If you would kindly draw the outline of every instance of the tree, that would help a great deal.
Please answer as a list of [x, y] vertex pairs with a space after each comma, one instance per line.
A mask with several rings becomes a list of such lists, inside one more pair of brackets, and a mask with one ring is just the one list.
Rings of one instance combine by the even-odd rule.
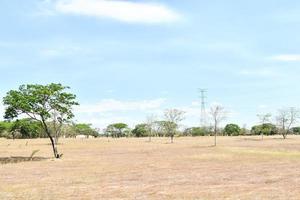
[[223, 107], [218, 105], [217, 105], [210, 107], [210, 114], [213, 120], [214, 126], [213, 125], [214, 134], [214, 138], [215, 138], [214, 142], [214, 146], [216, 146], [217, 142], [217, 137], [218, 127], [221, 121], [222, 121], [226, 118], [226, 114]]
[[151, 138], [153, 135], [153, 134], [155, 127], [156, 117], [153, 115], [149, 116], [148, 116], [146, 120], [146, 125], [148, 126], [146, 126], [149, 139], [149, 142], [151, 142]]
[[205, 136], [210, 134], [210, 130], [206, 127], [190, 127], [192, 128], [188, 128], [184, 130], [183, 135], [188, 136]]
[[[58, 153], [57, 146], [57, 140], [54, 140], [61, 128], [63, 123], [68, 121], [74, 117], [74, 115], [72, 111], [72, 107], [79, 104], [75, 101], [76, 97], [74, 94], [68, 93], [64, 91], [70, 88], [59, 84], [52, 83], [47, 85], [31, 84], [25, 85], [21, 85], [18, 90], [13, 90], [9, 91], [5, 97], [3, 98], [3, 102], [5, 106], [5, 118], [10, 120], [19, 116], [26, 116], [34, 120], [38, 121], [49, 138], [50, 139], [55, 159], [56, 158], [60, 158], [61, 154]], [[49, 123], [55, 123], [54, 130], [55, 131], [51, 131], [49, 127]]]
[[300, 133], [300, 127], [293, 127], [292, 130], [293, 134], [299, 135]]
[[107, 131], [109, 131], [113, 138], [114, 137], [120, 137], [124, 136], [124, 132], [123, 131], [128, 128], [128, 125], [124, 123], [116, 123], [112, 124], [107, 127]]
[[241, 128], [236, 124], [227, 124], [224, 129], [224, 131], [225, 135], [232, 136], [238, 136], [240, 134], [241, 130]]
[[284, 139], [286, 139], [286, 138], [289, 133], [292, 126], [292, 125], [296, 123], [300, 116], [300, 110], [294, 107], [289, 107], [291, 108], [282, 109], [278, 110], [277, 121], [280, 128], [281, 133]]
[[17, 134], [19, 133], [19, 138], [35, 138], [39, 137], [39, 132], [41, 131], [41, 127], [39, 123], [29, 118], [25, 118], [27, 119], [22, 119], [14, 121], [10, 129], [13, 139], [15, 139]]
[[98, 132], [94, 129], [91, 126], [91, 124], [87, 124], [81, 123], [79, 124], [75, 124], [74, 127], [76, 133], [80, 135], [85, 135], [89, 136], [90, 135], [96, 137], [98, 136]]
[[[259, 114], [257, 115], [262, 126], [262, 129], [268, 129], [268, 127], [264, 127], [266, 124], [270, 122], [270, 119], [272, 115], [269, 113], [265, 113], [267, 114]], [[263, 141], [264, 132], [265, 131], [261, 131], [261, 138]]]
[[182, 121], [184, 118], [184, 116], [185, 112], [180, 110], [174, 109], [167, 109], [164, 114], [165, 118], [165, 123], [164, 121], [163, 125], [168, 135], [171, 139], [171, 143], [173, 143], [173, 139], [178, 127], [178, 123]]
[[11, 128], [13, 125], [13, 123], [12, 122], [4, 121], [2, 122], [0, 122], [0, 137], [4, 137], [8, 138], [10, 136], [8, 136], [10, 132]]
[[152, 134], [159, 137], [162, 137], [166, 135], [164, 125], [164, 121], [154, 121], [152, 129]]
[[258, 126], [253, 126], [251, 129], [251, 133], [255, 135], [274, 135], [278, 133], [278, 130], [274, 124], [268, 123], [264, 123], [266, 124], [256, 125]]
[[146, 137], [148, 132], [148, 129], [147, 124], [139, 124], [137, 125], [136, 125], [134, 129], [133, 128], [132, 132], [135, 138], [136, 137]]

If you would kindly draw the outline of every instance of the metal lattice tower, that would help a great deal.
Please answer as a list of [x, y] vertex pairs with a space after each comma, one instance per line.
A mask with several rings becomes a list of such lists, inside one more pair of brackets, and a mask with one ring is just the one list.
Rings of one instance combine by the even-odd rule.
[[201, 127], [205, 127], [207, 122], [206, 117], [206, 100], [205, 102], [206, 98], [206, 94], [207, 90], [205, 89], [199, 89], [200, 96], [201, 100], [201, 117], [200, 124], [201, 122]]

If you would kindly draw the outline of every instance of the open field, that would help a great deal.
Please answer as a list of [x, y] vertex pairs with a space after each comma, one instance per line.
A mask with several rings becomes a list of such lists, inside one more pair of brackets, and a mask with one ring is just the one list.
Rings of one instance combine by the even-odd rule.
[[[218, 137], [218, 147], [210, 147], [213, 142], [213, 137], [175, 138], [175, 144], [169, 144], [169, 138], [154, 138], [152, 143], [146, 142], [148, 138], [136, 139], [112, 139], [108, 142], [106, 138], [81, 140], [71, 139], [60, 140], [59, 150], [64, 154], [62, 160], [42, 159], [51, 157], [52, 153], [48, 139], [26, 140], [10, 140], [0, 139], [0, 195], [0, 199], [259, 199], [300, 199], [300, 137], [291, 136], [286, 140], [282, 140], [280, 136], [266, 137], [264, 141], [260, 141], [258, 137]], [[10, 158], [10, 161], [21, 159], [25, 160], [35, 150], [40, 150], [35, 156], [36, 161], [2, 164], [11, 156], [20, 158]]]

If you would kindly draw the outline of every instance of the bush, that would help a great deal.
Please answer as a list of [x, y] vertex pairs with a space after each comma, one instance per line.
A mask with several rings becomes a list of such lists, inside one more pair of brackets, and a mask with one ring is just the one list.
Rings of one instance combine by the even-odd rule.
[[224, 129], [224, 131], [223, 131], [225, 135], [232, 136], [236, 136], [240, 135], [241, 131], [240, 127], [236, 124], [227, 124]]
[[194, 127], [186, 129], [183, 133], [183, 135], [188, 136], [205, 136], [210, 134], [210, 132], [208, 128], [204, 127]]
[[294, 134], [299, 135], [300, 133], [300, 127], [296, 127], [292, 128], [293, 135]]
[[260, 134], [267, 135], [273, 135], [278, 134], [279, 131], [278, 130], [276, 126], [270, 123], [267, 123], [265, 124], [254, 126], [251, 128], [251, 133], [254, 135], [262, 135]]

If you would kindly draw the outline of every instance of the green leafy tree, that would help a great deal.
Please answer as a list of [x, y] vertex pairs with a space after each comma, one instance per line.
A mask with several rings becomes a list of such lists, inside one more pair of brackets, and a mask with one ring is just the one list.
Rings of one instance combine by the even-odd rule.
[[275, 125], [270, 123], [266, 123], [266, 124], [257, 125], [252, 127], [251, 129], [251, 133], [255, 135], [273, 135], [278, 134], [278, 130], [276, 126]]
[[12, 126], [13, 127], [9, 128], [14, 140], [16, 138], [16, 134], [17, 134], [21, 135], [19, 137], [23, 139], [28, 138], [35, 138], [39, 137], [39, 133], [41, 132], [41, 125], [37, 122], [29, 118], [30, 119], [22, 119], [14, 121]]
[[136, 125], [134, 129], [132, 131], [133, 136], [136, 137], [146, 137], [148, 134], [148, 125], [146, 124], [140, 124]]
[[191, 127], [193, 128], [188, 128], [184, 130], [183, 135], [188, 136], [205, 136], [210, 134], [210, 130], [208, 128], [204, 127]]
[[293, 134], [299, 135], [300, 133], [300, 127], [293, 127], [292, 130]]
[[109, 132], [112, 137], [120, 137], [125, 136], [125, 135], [124, 131], [128, 129], [128, 125], [124, 123], [116, 123], [109, 125], [106, 130]]
[[[76, 101], [76, 96], [73, 94], [65, 92], [65, 90], [70, 88], [59, 84], [52, 83], [47, 85], [31, 84], [25, 85], [21, 85], [18, 90], [13, 90], [9, 91], [5, 97], [3, 98], [3, 102], [6, 107], [5, 110], [5, 118], [10, 120], [24, 115], [30, 118], [39, 122], [43, 129], [46, 133], [50, 140], [55, 158], [60, 158], [61, 154], [58, 153], [57, 146], [57, 140], [54, 140], [60, 130], [64, 122], [67, 122], [74, 117], [72, 110], [73, 105], [79, 105]], [[55, 123], [54, 130], [55, 131], [51, 131], [49, 127], [49, 123]]]
[[4, 121], [2, 122], [0, 122], [0, 137], [4, 137], [8, 138], [10, 136], [8, 136], [11, 130], [11, 128], [13, 124], [12, 122]]
[[90, 126], [92, 125], [90, 124], [86, 124], [83, 123], [79, 124], [75, 124], [74, 126], [76, 133], [78, 133], [80, 135], [90, 135], [96, 137], [98, 136], [98, 132]]
[[227, 124], [224, 129], [224, 134], [230, 136], [238, 136], [240, 134], [241, 130], [241, 128], [236, 124]]

